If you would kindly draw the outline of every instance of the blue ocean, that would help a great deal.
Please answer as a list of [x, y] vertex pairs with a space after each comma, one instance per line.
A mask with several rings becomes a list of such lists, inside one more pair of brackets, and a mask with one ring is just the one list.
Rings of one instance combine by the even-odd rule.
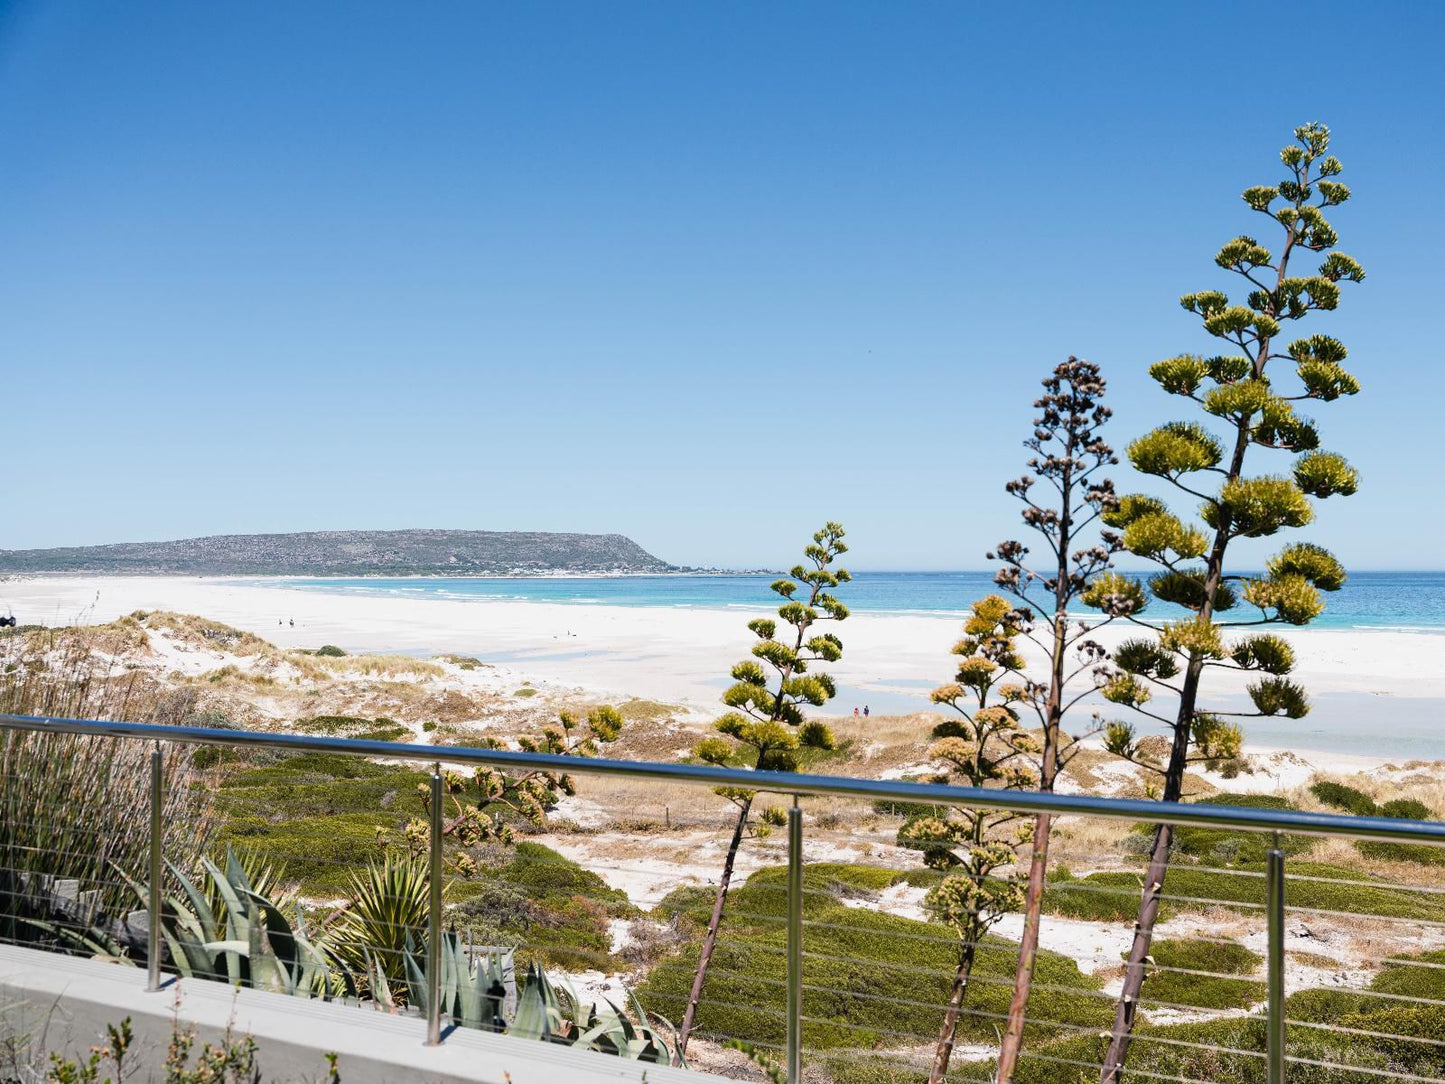
[[[306, 591], [397, 597], [526, 601], [583, 605], [756, 609], [776, 606], [779, 598], [769, 590], [774, 574], [737, 574], [565, 577], [561, 576], [511, 577], [319, 578], [268, 582]], [[1387, 629], [1445, 633], [1445, 572], [1354, 572], [1341, 590], [1326, 596], [1326, 612], [1310, 627], [1344, 629]], [[858, 572], [837, 593], [854, 611], [896, 614], [962, 614], [972, 600], [995, 589], [991, 572], [864, 572]], [[1146, 616], [1162, 620], [1176, 617], [1184, 612], [1155, 602]]]

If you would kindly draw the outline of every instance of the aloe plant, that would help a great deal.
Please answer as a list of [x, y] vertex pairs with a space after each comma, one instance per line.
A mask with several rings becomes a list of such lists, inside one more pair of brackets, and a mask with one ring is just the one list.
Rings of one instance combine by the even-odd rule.
[[[605, 1008], [595, 1003], [589, 1006], [588, 1026], [571, 1042], [574, 1046], [621, 1057], [625, 1059], [661, 1065], [672, 1064], [676, 1046], [674, 1030], [674, 1044], [672, 1049], [648, 1023], [648, 1014], [629, 990], [629, 997], [638, 1022], [634, 1021], [608, 999], [604, 999]], [[679, 1052], [676, 1056], [678, 1065], [686, 1067], [686, 1063]]]

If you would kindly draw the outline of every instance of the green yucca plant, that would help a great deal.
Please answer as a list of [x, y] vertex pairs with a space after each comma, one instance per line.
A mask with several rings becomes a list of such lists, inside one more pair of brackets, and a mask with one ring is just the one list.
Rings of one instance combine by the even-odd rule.
[[[815, 631], [819, 623], [845, 621], [850, 611], [832, 592], [852, 579], [849, 571], [834, 564], [848, 551], [843, 525], [829, 520], [804, 549], [805, 562], [793, 566], [788, 576], [772, 583], [769, 588], [784, 600], [777, 612], [782, 624], [766, 617], [751, 620], [747, 626], [756, 638], [750, 657], [731, 668], [732, 685], [722, 697], [729, 710], [713, 724], [718, 735], [704, 738], [692, 754], [707, 763], [725, 766], [740, 760], [751, 770], [799, 771], [802, 750], [832, 750], [836, 739], [826, 722], [806, 719], [804, 706], [823, 707], [838, 691], [832, 675], [815, 667], [840, 660], [844, 645], [835, 633]], [[750, 823], [756, 792], [749, 789], [718, 788], [717, 793], [735, 805], [737, 814], [718, 880], [712, 909], [681, 1026], [679, 1056], [684, 1052], [694, 1025], [724, 913], [739, 850]]]
[[404, 1002], [408, 995], [405, 954], [408, 944], [424, 941], [430, 914], [430, 881], [426, 862], [416, 857], [390, 850], [381, 862], [371, 861], [364, 870], [352, 872], [349, 901], [325, 921], [324, 948], [341, 967], [365, 977], [365, 986], [373, 988], [377, 978], [382, 978], [394, 997]]
[[[1119, 719], [1105, 729], [1105, 747], [1159, 777], [1163, 802], [1180, 802], [1189, 765], [1239, 757], [1244, 733], [1234, 718], [1303, 718], [1310, 708], [1305, 689], [1290, 678], [1296, 659], [1290, 643], [1260, 626], [1308, 624], [1324, 610], [1324, 594], [1343, 587], [1346, 569], [1331, 553], [1310, 541], [1291, 543], [1266, 560], [1263, 576], [1237, 568], [1239, 547], [1311, 524], [1314, 501], [1356, 493], [1359, 473], [1338, 453], [1324, 451], [1315, 421], [1300, 410], [1358, 393], [1361, 383], [1341, 365], [1349, 353], [1342, 342], [1320, 333], [1284, 341], [1302, 319], [1337, 309], [1344, 284], [1361, 282], [1366, 274], [1354, 259], [1334, 249], [1339, 237], [1323, 214], [1351, 197], [1324, 124], [1299, 126], [1279, 156], [1288, 176], [1276, 184], [1251, 186], [1242, 193], [1248, 208], [1279, 228], [1274, 253], [1246, 235], [1227, 242], [1214, 257], [1217, 266], [1238, 276], [1246, 304], [1237, 304], [1218, 289], [1189, 293], [1179, 300], [1224, 353], [1212, 356], [1180, 355], [1154, 363], [1148, 372], [1165, 392], [1195, 404], [1205, 421], [1170, 420], [1131, 442], [1127, 454], [1136, 470], [1178, 491], [1199, 519], [1177, 514], [1152, 493], [1126, 494], [1103, 517], [1121, 548], [1158, 566], [1148, 585], [1153, 596], [1188, 613], [1121, 644], [1112, 653], [1118, 676], [1102, 688], [1104, 698], [1165, 727], [1168, 755], [1156, 758], [1139, 744], [1132, 724]], [[1162, 902], [1175, 829], [1163, 822], [1156, 827], [1124, 978], [1099, 1078], [1102, 1084], [1121, 1081], [1149, 970], [1151, 943]], [[1207, 703], [1210, 679], [1222, 669], [1253, 675], [1246, 689], [1253, 710], [1214, 708]], [[1278, 473], [1248, 473], [1270, 452]], [[1103, 583], [1104, 599], [1115, 593]]]

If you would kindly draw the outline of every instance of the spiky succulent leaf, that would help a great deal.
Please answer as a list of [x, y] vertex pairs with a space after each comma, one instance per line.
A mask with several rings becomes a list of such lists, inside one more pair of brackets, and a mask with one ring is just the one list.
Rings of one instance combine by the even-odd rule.
[[1212, 714], [1200, 712], [1191, 721], [1191, 740], [1202, 756], [1210, 760], [1230, 760], [1238, 757], [1242, 749], [1243, 733], [1238, 726], [1227, 722]]
[[1155, 639], [1133, 638], [1122, 642], [1113, 652], [1113, 660], [1116, 665], [1128, 673], [1168, 680], [1178, 673], [1178, 665], [1174, 654], [1164, 648]]
[[[1223, 453], [1219, 441], [1194, 422], [1170, 422], [1131, 442], [1127, 451], [1131, 463], [1142, 473], [1164, 477], [1173, 477], [1180, 474], [1209, 469], [1218, 465]], [[1216, 389], [1211, 396], [1225, 389]]]
[[1138, 707], [1149, 701], [1152, 695], [1147, 685], [1130, 674], [1122, 673], [1115, 676], [1098, 689], [1104, 698], [1112, 703], [1130, 707]]
[[1243, 599], [1279, 620], [1296, 625], [1307, 624], [1323, 611], [1324, 605], [1318, 589], [1296, 572], [1267, 578], [1246, 581]]
[[1147, 604], [1147, 596], [1138, 580], [1117, 572], [1106, 572], [1092, 579], [1080, 597], [1084, 605], [1100, 610], [1110, 616], [1124, 616], [1142, 612]]
[[1135, 728], [1126, 722], [1115, 720], [1107, 723], [1104, 730], [1103, 739], [1104, 748], [1115, 755], [1129, 759], [1135, 759], [1138, 751], [1135, 735]]
[[1204, 533], [1194, 526], [1184, 524], [1177, 516], [1167, 512], [1155, 512], [1138, 517], [1128, 525], [1123, 536], [1124, 548], [1137, 555], [1158, 560], [1172, 554], [1185, 560], [1198, 559], [1204, 552], [1208, 542]]
[[1167, 623], [1160, 628], [1160, 643], [1167, 650], [1189, 656], [1207, 659], [1220, 659], [1225, 657], [1219, 627], [1212, 622], [1201, 618], [1190, 620]]
[[1174, 394], [1193, 396], [1209, 371], [1208, 363], [1202, 358], [1192, 355], [1182, 355], [1154, 363], [1149, 370], [1149, 374], [1166, 391]]
[[1129, 494], [1118, 498], [1116, 505], [1112, 508], [1104, 510], [1101, 517], [1104, 523], [1113, 528], [1126, 528], [1137, 519], [1147, 515], [1167, 512], [1167, 506], [1160, 500], [1151, 496], [1140, 494]]
[[[1202, 569], [1179, 569], [1156, 574], [1150, 578], [1149, 585], [1153, 595], [1163, 601], [1197, 611], [1203, 608], [1206, 596], [1206, 572]], [[1213, 609], [1217, 612], [1227, 611], [1236, 604], [1236, 593], [1227, 583], [1216, 584], [1213, 594]]]

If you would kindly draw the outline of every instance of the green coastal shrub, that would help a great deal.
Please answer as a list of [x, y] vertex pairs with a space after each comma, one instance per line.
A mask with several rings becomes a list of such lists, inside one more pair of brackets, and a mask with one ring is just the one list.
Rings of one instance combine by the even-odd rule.
[[[1369, 1050], [1387, 1058], [1395, 1072], [1411, 1072], [1431, 1078], [1445, 1076], [1445, 1047], [1415, 1039], [1434, 1040], [1445, 1038], [1445, 950], [1392, 958], [1373, 979], [1367, 991], [1339, 989], [1302, 991], [1286, 999], [1286, 1011], [1293, 1033], [1324, 1033], [1330, 1027], [1354, 1028], [1359, 1033], [1346, 1037], [1354, 1048]], [[1320, 1029], [1309, 1028], [1309, 1024], [1323, 1025]]]
[[[1293, 908], [1339, 912], [1367, 916], [1445, 920], [1445, 899], [1434, 893], [1394, 887], [1355, 869], [1328, 864], [1298, 861], [1290, 863], [1289, 905]], [[1219, 904], [1248, 913], [1259, 913], [1266, 899], [1263, 863], [1247, 864], [1225, 871], [1171, 865], [1161, 911], [1162, 918]], [[1132, 922], [1136, 917], [1143, 874], [1131, 872], [1103, 872], [1076, 879], [1065, 867], [1050, 872], [1043, 908], [1053, 914], [1096, 921]]]
[[[1430, 1041], [1445, 1037], [1445, 1005], [1430, 1002], [1445, 1002], [1445, 950], [1392, 959], [1364, 991], [1340, 988], [1303, 990], [1285, 1001], [1290, 1084], [1377, 1084], [1391, 1073], [1436, 1080], [1445, 1075], [1445, 1048]], [[1264, 1084], [1265, 1023], [1259, 1015], [1198, 1024], [1139, 1027], [1128, 1059], [1129, 1077], [1143, 1080], [1167, 1078]], [[1076, 1035], [1026, 1047], [1016, 1080], [1020, 1084], [1074, 1084], [1095, 1078], [1107, 1039], [1092, 1035]], [[1145, 982], [1145, 997], [1150, 999], [1157, 976]], [[835, 1077], [856, 1084], [870, 1078]], [[1354, 1029], [1354, 1035], [1333, 1031], [1336, 1027]], [[1403, 1001], [1376, 993], [1425, 1001]]]
[[1377, 809], [1375, 801], [1370, 796], [1359, 790], [1344, 784], [1328, 781], [1318, 781], [1310, 785], [1310, 792], [1321, 802], [1332, 807], [1354, 815], [1367, 816], [1374, 815]]
[[335, 645], [327, 644], [315, 650], [314, 655], [320, 657], [346, 657], [349, 653]]
[[572, 970], [615, 970], [618, 964], [611, 954], [610, 921], [635, 917], [640, 913], [621, 890], [611, 888], [601, 877], [545, 846], [527, 841], [516, 844], [507, 861], [483, 866], [475, 878], [453, 882], [449, 895], [457, 903], [447, 911], [447, 921], [475, 944], [517, 948], [519, 961]]
[[[893, 1047], [936, 1040], [957, 958], [957, 938], [947, 926], [875, 912], [866, 905], [878, 891], [904, 879], [899, 871], [859, 865], [823, 864], [805, 867], [804, 1042], [811, 1049]], [[718, 1037], [743, 1035], [762, 1046], [783, 1042], [786, 1033], [784, 1007], [786, 986], [785, 869], [773, 866], [753, 874], [731, 897], [696, 1023], [702, 1034]], [[1041, 951], [1036, 989], [1030, 1004], [1031, 1034], [1041, 1037], [1057, 1030], [1050, 1023], [1098, 1029], [1112, 1017], [1110, 1001], [1101, 994], [1102, 980], [1082, 974], [1071, 959]], [[997, 1018], [1007, 1012], [1016, 960], [1016, 945], [992, 937], [980, 948], [959, 1032], [960, 1041], [994, 1041]], [[656, 965], [637, 992], [644, 1005], [676, 1020], [685, 1008], [700, 949], [696, 939]], [[714, 891], [702, 887], [676, 890], [658, 905], [658, 917], [682, 916], [701, 927], [706, 923]]]
[[1151, 971], [1143, 987], [1144, 1004], [1161, 1003], [1211, 1009], [1247, 1008], [1265, 1000], [1267, 993], [1265, 983], [1247, 977], [1256, 971], [1264, 958], [1239, 944], [1186, 939], [1156, 939], [1151, 946], [1151, 954], [1158, 971]]
[[[1413, 862], [1426, 865], [1445, 865], [1445, 846], [1401, 843], [1385, 841], [1362, 840], [1356, 843], [1356, 848], [1362, 855], [1394, 861]], [[1412, 820], [1428, 820], [1434, 817], [1433, 811], [1422, 802], [1415, 799], [1401, 798], [1392, 800], [1379, 807], [1377, 811], [1379, 815], [1389, 818]]]
[[340, 715], [322, 715], [297, 719], [291, 728], [296, 732], [329, 736], [358, 737], [362, 732], [383, 728], [392, 728], [399, 725], [395, 720], [385, 717], [369, 718]]
[[[1127, 1062], [1126, 1079], [1143, 1081], [1164, 1080], [1206, 1081], [1227, 1084], [1266, 1084], [1266, 1022], [1258, 1015], [1193, 1024], [1165, 1026], [1145, 1025], [1137, 1027]], [[1413, 1074], [1432, 1080], [1434, 1072], [1430, 1061], [1410, 1055], [1396, 1056], [1357, 1041], [1352, 1037], [1291, 1027], [1287, 1039], [1290, 1084], [1378, 1084], [1390, 1074]], [[1018, 1084], [1076, 1084], [1097, 1079], [1108, 1036], [1083, 1035], [1025, 1048], [1015, 1079]]]
[[1379, 815], [1388, 818], [1415, 820], [1430, 820], [1433, 815], [1431, 809], [1421, 801], [1409, 798], [1398, 798], [1384, 803], [1379, 809]]
[[[221, 781], [215, 804], [222, 817], [218, 841], [260, 851], [284, 862], [306, 896], [332, 899], [346, 894], [350, 872], [380, 854], [378, 830], [397, 831], [411, 818], [425, 813], [417, 788], [427, 782], [428, 774], [403, 766], [378, 764], [361, 758], [329, 754], [308, 753], [282, 759], [274, 764], [237, 771]], [[390, 720], [347, 720], [369, 726]]]
[[[1245, 865], [1265, 862], [1267, 850], [1273, 845], [1270, 833], [1232, 830], [1206, 827], [1178, 826], [1174, 832], [1173, 853], [1195, 858], [1203, 865]], [[1218, 794], [1200, 800], [1193, 804], [1233, 806], [1260, 809], [1285, 810], [1298, 808], [1287, 799], [1278, 796], [1250, 794]], [[1287, 855], [1303, 853], [1311, 846], [1310, 838], [1298, 835], [1284, 835], [1281, 840], [1282, 849]], [[1154, 825], [1138, 825], [1134, 830], [1134, 836], [1152, 841]]]

